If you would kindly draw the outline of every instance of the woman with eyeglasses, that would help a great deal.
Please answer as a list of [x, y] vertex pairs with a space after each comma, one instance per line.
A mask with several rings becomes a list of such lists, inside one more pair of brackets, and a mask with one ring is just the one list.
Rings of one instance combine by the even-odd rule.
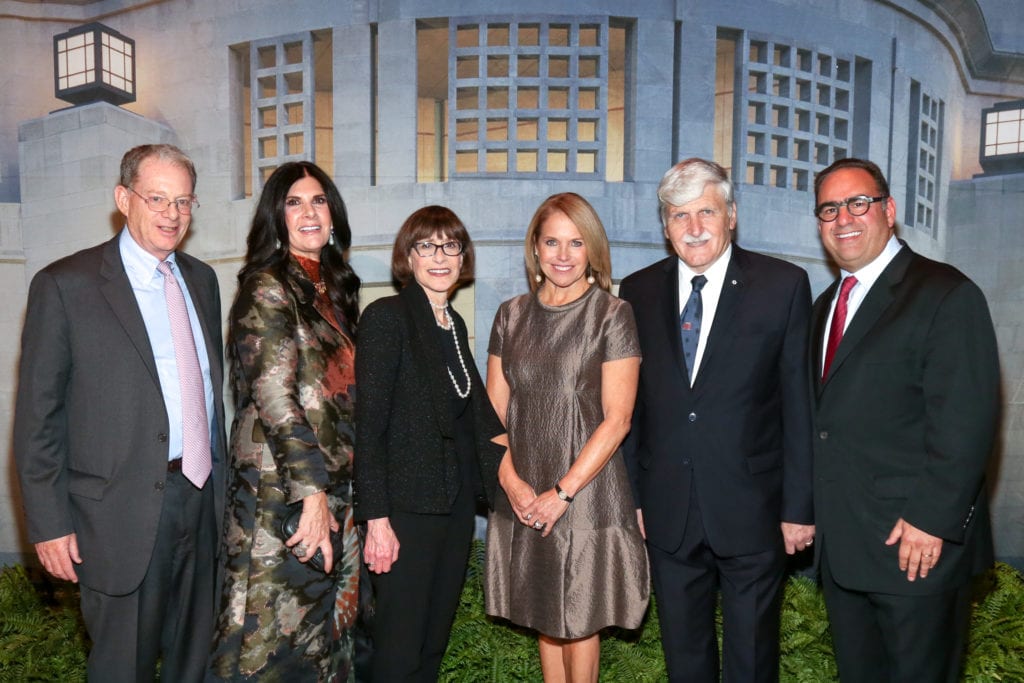
[[503, 428], [492, 407], [470, 351], [465, 322], [449, 304], [449, 297], [460, 284], [473, 279], [474, 249], [460, 218], [443, 206], [427, 206], [409, 216], [398, 232], [392, 252], [392, 274], [402, 286], [400, 293], [371, 303], [362, 314], [355, 376], [359, 390], [354, 500], [357, 520], [368, 522], [363, 556], [375, 587], [372, 680], [377, 683], [436, 680], [464, 581], [478, 500], [493, 504], [499, 463], [505, 452]]
[[266, 181], [248, 235], [246, 258], [238, 276], [238, 290], [230, 312], [227, 351], [235, 400], [221, 556], [223, 582], [211, 666], [212, 680], [348, 681], [352, 673], [353, 641], [359, 573], [358, 540], [350, 502], [354, 433], [354, 337], [358, 315], [359, 279], [344, 257], [352, 237], [342, 197], [326, 173], [311, 162], [292, 162], [281, 165]]

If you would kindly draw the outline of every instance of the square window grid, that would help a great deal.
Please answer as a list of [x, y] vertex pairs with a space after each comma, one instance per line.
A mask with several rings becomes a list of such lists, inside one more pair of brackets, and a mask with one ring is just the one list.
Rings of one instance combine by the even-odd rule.
[[454, 18], [449, 25], [449, 135], [455, 142], [450, 147], [449, 164], [456, 176], [468, 177], [509, 176], [595, 178], [604, 173], [607, 124], [608, 18], [558, 17], [530, 18], [519, 16], [512, 18]]
[[758, 38], [745, 34], [742, 39], [743, 62], [737, 85], [740, 92], [740, 111], [747, 114], [739, 123], [740, 157], [737, 169], [744, 169], [743, 181], [750, 184], [809, 191], [815, 173], [836, 160], [848, 156], [852, 145], [852, 119], [854, 108], [854, 57], [833, 54], [823, 48], [811, 48], [767, 38]]

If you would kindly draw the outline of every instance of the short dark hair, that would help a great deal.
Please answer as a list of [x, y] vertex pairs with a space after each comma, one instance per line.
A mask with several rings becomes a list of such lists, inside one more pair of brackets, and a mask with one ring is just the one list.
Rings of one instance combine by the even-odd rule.
[[416, 242], [430, 239], [435, 235], [461, 242], [463, 259], [457, 283], [461, 285], [473, 280], [474, 275], [475, 255], [474, 248], [468, 232], [459, 217], [449, 208], [438, 205], [430, 205], [417, 210], [408, 217], [399, 230], [393, 246], [391, 268], [395, 278], [403, 287], [413, 280], [414, 276], [407, 260]]
[[119, 184], [125, 187], [132, 187], [138, 178], [139, 169], [143, 162], [150, 158], [154, 158], [182, 166], [188, 173], [191, 180], [193, 194], [196, 186], [197, 174], [193, 162], [180, 148], [170, 144], [147, 144], [131, 148], [123, 156], [121, 162]]
[[874, 179], [879, 195], [889, 197], [890, 193], [889, 185], [880, 168], [874, 163], [870, 161], [853, 157], [848, 157], [836, 161], [826, 168], [816, 174], [814, 182], [815, 204], [818, 202], [820, 186], [828, 176], [837, 171], [848, 168], [864, 170]]

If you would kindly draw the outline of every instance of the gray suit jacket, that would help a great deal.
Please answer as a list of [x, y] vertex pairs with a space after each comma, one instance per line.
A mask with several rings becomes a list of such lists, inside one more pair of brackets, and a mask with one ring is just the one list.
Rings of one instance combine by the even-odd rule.
[[[83, 585], [110, 595], [130, 594], [142, 581], [152, 554], [162, 506], [168, 455], [168, 420], [147, 331], [121, 260], [117, 238], [59, 260], [39, 272], [31, 283], [23, 334], [14, 431], [14, 448], [28, 525], [29, 540], [34, 543], [75, 533], [83, 562], [75, 568]], [[224, 464], [222, 339], [219, 288], [212, 268], [180, 252], [176, 260], [186, 282], [202, 327], [214, 387], [213, 474], [208, 485], [214, 485], [218, 527], [223, 507]]]

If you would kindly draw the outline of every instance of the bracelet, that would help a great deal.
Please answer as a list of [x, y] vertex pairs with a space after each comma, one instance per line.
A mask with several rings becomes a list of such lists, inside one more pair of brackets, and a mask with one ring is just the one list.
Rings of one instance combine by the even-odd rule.
[[569, 496], [560, 486], [557, 482], [554, 486], [554, 489], [561, 500], [568, 503], [573, 503], [574, 497]]

